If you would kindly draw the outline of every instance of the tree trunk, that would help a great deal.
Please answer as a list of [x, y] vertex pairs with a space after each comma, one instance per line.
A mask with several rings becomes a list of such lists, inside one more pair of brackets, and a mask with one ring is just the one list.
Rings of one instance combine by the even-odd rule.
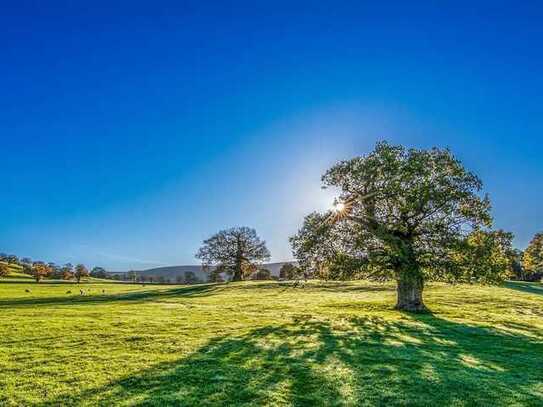
[[242, 261], [241, 257], [242, 256], [238, 254], [238, 256], [236, 260], [235, 267], [233, 275], [232, 281], [242, 281], [243, 277]]
[[403, 272], [398, 274], [397, 281], [397, 300], [396, 309], [409, 312], [414, 312], [418, 313], [423, 312], [427, 312], [428, 310], [424, 304], [423, 299], [423, 290], [424, 284], [423, 277], [418, 273], [407, 273]]

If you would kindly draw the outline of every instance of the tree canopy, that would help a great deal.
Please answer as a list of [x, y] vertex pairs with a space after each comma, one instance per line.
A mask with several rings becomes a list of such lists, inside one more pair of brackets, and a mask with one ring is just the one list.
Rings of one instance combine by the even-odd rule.
[[74, 273], [77, 283], [79, 283], [80, 282], [82, 277], [87, 277], [89, 276], [89, 272], [86, 266], [82, 264], [77, 264], [75, 268], [75, 273]]
[[480, 235], [484, 229], [491, 226], [490, 203], [487, 196], [481, 196], [482, 182], [446, 149], [409, 149], [382, 142], [377, 144], [375, 150], [368, 155], [341, 162], [329, 169], [322, 178], [325, 188], [331, 187], [340, 190], [336, 209], [323, 213], [313, 213], [307, 216], [300, 231], [291, 238], [293, 252], [301, 267], [321, 273], [358, 273], [378, 279], [396, 279], [398, 292], [397, 309], [413, 311], [425, 311], [422, 295], [425, 280], [436, 279], [459, 281], [496, 281], [500, 279], [501, 268], [484, 266], [469, 267], [466, 262], [477, 258], [472, 252], [476, 246], [481, 254], [496, 254], [496, 247], [511, 240], [504, 232]]
[[205, 269], [210, 270], [214, 267], [217, 272], [224, 272], [232, 277], [232, 281], [239, 281], [256, 270], [255, 265], [267, 260], [270, 258], [270, 253], [266, 246], [265, 241], [261, 240], [254, 229], [247, 227], [237, 227], [220, 231], [208, 239], [204, 241], [202, 246], [197, 253], [196, 257], [201, 260]]
[[531, 241], [528, 246], [523, 255], [523, 265], [526, 273], [531, 274], [543, 274], [543, 233], [537, 233]]

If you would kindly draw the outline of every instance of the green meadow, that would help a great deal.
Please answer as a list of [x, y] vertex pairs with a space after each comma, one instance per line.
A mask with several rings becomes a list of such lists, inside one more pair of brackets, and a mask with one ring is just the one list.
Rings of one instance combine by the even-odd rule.
[[395, 294], [394, 285], [365, 282], [310, 282], [302, 289], [289, 282], [250, 282], [185, 286], [148, 286], [106, 283], [68, 284], [4, 282], [0, 286], [0, 406], [137, 405], [355, 405], [490, 406], [543, 405], [543, 285], [536, 283], [509, 282], [500, 287], [430, 284], [425, 291], [426, 302], [433, 314], [421, 315], [400, 313], [393, 309]]

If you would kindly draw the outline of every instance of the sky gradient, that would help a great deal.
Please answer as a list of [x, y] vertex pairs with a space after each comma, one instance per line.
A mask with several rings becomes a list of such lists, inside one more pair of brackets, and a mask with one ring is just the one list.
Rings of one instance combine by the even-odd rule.
[[268, 6], [249, 3], [157, 2], [148, 3], [93, 3], [92, 9], [78, 7], [75, 2], [22, 2], [4, 8], [0, 16], [0, 138], [1, 146], [0, 251], [46, 261], [96, 264], [112, 270], [142, 269], [161, 265], [198, 264], [194, 255], [202, 240], [222, 228], [240, 225], [253, 226], [268, 243], [274, 262], [291, 259], [288, 237], [296, 232], [307, 212], [329, 208], [333, 192], [320, 190], [320, 176], [333, 162], [369, 152], [379, 139], [414, 147], [450, 147], [466, 166], [481, 177], [492, 201], [495, 226], [515, 233], [515, 245], [523, 249], [535, 233], [543, 230], [543, 24], [543, 4], [536, 2], [452, 2], [446, 7], [443, 2], [391, 2], [381, 6], [368, 2], [329, 2], [328, 6], [297, 2], [270, 2]]

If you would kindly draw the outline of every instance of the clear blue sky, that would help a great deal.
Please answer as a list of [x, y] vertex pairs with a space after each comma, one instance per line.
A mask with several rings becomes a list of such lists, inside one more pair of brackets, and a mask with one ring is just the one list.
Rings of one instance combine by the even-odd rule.
[[118, 270], [176, 264], [195, 264], [194, 254], [202, 240], [219, 229], [236, 225], [253, 226], [268, 243], [275, 261], [291, 259], [288, 241], [308, 211], [329, 207], [333, 196], [320, 190], [320, 174], [335, 161], [368, 152], [379, 139], [416, 147], [449, 146], [484, 182], [494, 206], [495, 226], [515, 232], [517, 246], [523, 249], [534, 233], [543, 230], [543, 4], [539, 2], [386, 2], [306, 2], [170, 2], [36, 2], [3, 2], [0, 18], [0, 176], [0, 251], [54, 262], [82, 262]]

